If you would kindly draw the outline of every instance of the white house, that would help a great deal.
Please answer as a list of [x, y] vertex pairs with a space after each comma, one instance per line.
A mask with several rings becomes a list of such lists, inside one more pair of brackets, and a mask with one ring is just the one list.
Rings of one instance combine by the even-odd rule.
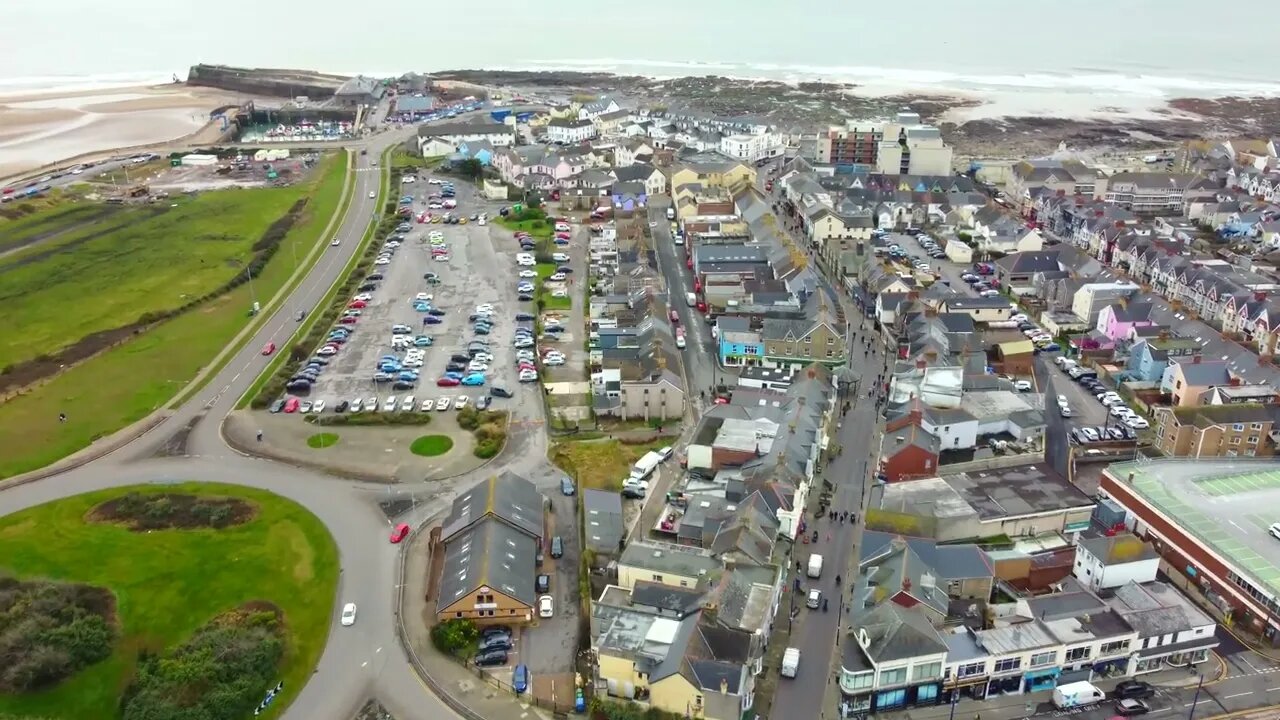
[[1206, 661], [1211, 650], [1218, 645], [1215, 621], [1174, 587], [1162, 582], [1134, 583], [1119, 587], [1105, 602], [1139, 634], [1130, 671], [1135, 674], [1154, 672], [1169, 666], [1185, 667]]
[[572, 120], [568, 119], [552, 119], [547, 126], [546, 141], [564, 144], [578, 144], [594, 138], [597, 132], [596, 125], [589, 119]]
[[761, 134], [737, 134], [721, 137], [719, 149], [725, 155], [749, 162], [753, 162], [775, 154], [775, 150], [781, 152], [781, 148], [772, 134], [765, 133]]
[[455, 147], [465, 142], [488, 141], [495, 148], [513, 146], [517, 140], [514, 126], [502, 124], [456, 123], [446, 123], [434, 125], [422, 125], [418, 131], [418, 140], [420, 148], [425, 138], [438, 138], [451, 144]]
[[602, 115], [619, 111], [620, 107], [616, 101], [606, 96], [603, 96], [595, 101], [583, 104], [579, 110], [578, 115], [578, 120], [592, 120]]
[[653, 145], [641, 139], [633, 139], [620, 143], [615, 149], [615, 167], [626, 167], [641, 161], [640, 157], [651, 158], [655, 151]]
[[1126, 533], [1113, 536], [1084, 539], [1079, 542], [1072, 573], [1079, 582], [1094, 591], [1116, 588], [1132, 582], [1141, 583], [1155, 581], [1161, 557], [1149, 544], [1131, 534]]
[[443, 157], [451, 154], [456, 151], [456, 147], [453, 143], [438, 137], [419, 137], [418, 142], [419, 152], [422, 157], [427, 158]]

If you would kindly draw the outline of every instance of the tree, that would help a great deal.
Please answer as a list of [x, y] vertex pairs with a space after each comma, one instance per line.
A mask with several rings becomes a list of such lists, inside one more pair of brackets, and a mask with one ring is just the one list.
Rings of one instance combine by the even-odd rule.
[[479, 632], [474, 622], [464, 619], [450, 619], [435, 625], [431, 631], [431, 639], [436, 648], [442, 652], [455, 655], [470, 648], [479, 637]]
[[480, 177], [483, 173], [483, 167], [479, 160], [473, 158], [469, 158], [458, 163], [457, 168], [460, 175], [473, 180]]

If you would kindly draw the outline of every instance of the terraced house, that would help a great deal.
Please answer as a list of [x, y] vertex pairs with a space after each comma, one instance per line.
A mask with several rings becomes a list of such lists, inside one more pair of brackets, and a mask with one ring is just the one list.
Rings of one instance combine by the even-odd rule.
[[805, 317], [793, 319], [769, 318], [764, 319], [761, 335], [764, 345], [764, 367], [787, 367], [798, 370], [815, 362], [837, 367], [846, 361], [846, 345], [844, 335], [844, 323], [823, 297], [811, 297], [805, 306]]

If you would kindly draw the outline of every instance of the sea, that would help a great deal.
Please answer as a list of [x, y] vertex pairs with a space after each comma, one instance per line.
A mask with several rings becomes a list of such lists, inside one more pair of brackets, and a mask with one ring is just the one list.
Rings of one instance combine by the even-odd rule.
[[101, 88], [170, 81], [198, 62], [263, 67], [285, 67], [377, 76], [460, 68], [599, 71], [666, 78], [688, 75], [853, 83], [872, 93], [970, 94], [994, 102], [988, 113], [1053, 111], [1068, 115], [1087, 108], [1132, 111], [1153, 108], [1173, 97], [1280, 96], [1280, 44], [1268, 37], [1266, 18], [1276, 16], [1273, 0], [1235, 0], [1226, 14], [1204, 0], [1076, 0], [1065, 2], [918, 0], [898, 4], [860, 0], [641, 0], [634, 2], [503, 0], [377, 0], [367, 5], [343, 0], [310, 0], [288, 3], [241, 0], [200, 3], [189, 0], [63, 0], [46, 3], [9, 0], [0, 14], [0, 95]]

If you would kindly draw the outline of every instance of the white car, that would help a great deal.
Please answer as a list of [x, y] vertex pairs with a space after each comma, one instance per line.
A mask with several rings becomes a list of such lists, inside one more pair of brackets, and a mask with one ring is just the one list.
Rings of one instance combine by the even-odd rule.
[[522, 270], [517, 274], [521, 278], [537, 278], [537, 272], [533, 270]]
[[1142, 418], [1135, 415], [1124, 418], [1122, 421], [1131, 428], [1136, 429], [1144, 429], [1149, 427], [1149, 422]]
[[344, 626], [350, 626], [354, 625], [356, 619], [357, 607], [355, 603], [348, 603], [343, 606], [341, 617], [341, 624]]
[[362, 409], [362, 399], [356, 398], [350, 402], [349, 407], [349, 412], [360, 412]]
[[561, 272], [557, 272], [549, 276], [546, 280], [553, 282], [561, 282], [567, 279], [567, 275]]
[[367, 302], [373, 299], [372, 294], [366, 292], [354, 296], [353, 300]]
[[402, 178], [402, 184], [408, 184], [412, 183], [416, 181], [416, 177], [407, 175]]
[[558, 298], [565, 298], [569, 296], [568, 290], [562, 289], [557, 289], [551, 292], [551, 297]]
[[1083, 435], [1090, 441], [1098, 441], [1100, 437], [1097, 431], [1091, 427], [1083, 427], [1079, 429]]
[[391, 261], [389, 257], [384, 256], [377, 258], [373, 263], [380, 266], [389, 264]]
[[407, 412], [413, 410], [416, 406], [416, 397], [412, 395], [405, 396], [401, 402], [400, 409]]
[[531, 347], [535, 344], [531, 339], [527, 338], [518, 338], [513, 342], [514, 347], [519, 348], [527, 348]]
[[339, 246], [341, 241], [336, 238], [331, 241], [331, 246], [335, 246], [333, 247]]
[[423, 400], [421, 404], [420, 411], [425, 412], [433, 410], [434, 406], [434, 400], [429, 398]]
[[570, 256], [565, 253], [553, 253], [551, 258], [555, 261], [560, 262], [567, 262], [570, 260]]
[[425, 292], [420, 292], [415, 295], [415, 301], [429, 301], [433, 300], [433, 295]]
[[562, 324], [559, 317], [553, 316], [548, 316], [543, 319], [544, 327], [559, 326]]
[[469, 397], [465, 395], [458, 395], [454, 401], [455, 409], [460, 410], [469, 405]]
[[1067, 396], [1060, 393], [1057, 397], [1057, 403], [1060, 405], [1066, 405], [1070, 402]]
[[440, 255], [436, 255], [433, 259], [437, 262], [447, 262], [450, 260], [450, 256], [446, 254], [442, 254]]
[[377, 196], [376, 191], [370, 191], [369, 194], [369, 198], [372, 199], [376, 199]]
[[1025, 380], [1018, 380], [1014, 382], [1015, 391], [1024, 392], [1029, 392], [1033, 389], [1032, 382]]
[[452, 401], [450, 397], [440, 397], [435, 404], [435, 409], [438, 411], [444, 411], [450, 408]]
[[481, 362], [486, 363], [491, 363], [494, 358], [492, 354], [484, 352], [480, 352], [473, 356], [473, 361]]
[[537, 372], [532, 370], [524, 370], [519, 373], [518, 378], [519, 382], [530, 382], [535, 381], [539, 378]]
[[487, 219], [483, 216], [482, 216], [478, 219], [477, 224], [480, 226], [485, 226], [487, 223]]
[[468, 373], [484, 372], [488, 372], [489, 366], [483, 362], [473, 362], [468, 365]]
[[492, 313], [494, 310], [494, 306], [490, 303], [485, 303], [476, 306], [474, 312], [477, 313]]
[[325, 400], [318, 400], [313, 403], [312, 408], [313, 413], [322, 413], [326, 406]]
[[383, 412], [394, 412], [397, 407], [398, 398], [395, 396], [388, 396], [383, 403], [382, 408]]
[[547, 357], [549, 358], [544, 358], [543, 363], [546, 366], [561, 366], [565, 364], [565, 359], [562, 357]]
[[544, 618], [550, 618], [554, 616], [553, 599], [550, 595], [541, 595], [538, 600], [538, 607], [539, 617]]
[[1125, 417], [1133, 413], [1127, 406], [1121, 405], [1115, 405], [1110, 408], [1110, 415], [1116, 417]]

